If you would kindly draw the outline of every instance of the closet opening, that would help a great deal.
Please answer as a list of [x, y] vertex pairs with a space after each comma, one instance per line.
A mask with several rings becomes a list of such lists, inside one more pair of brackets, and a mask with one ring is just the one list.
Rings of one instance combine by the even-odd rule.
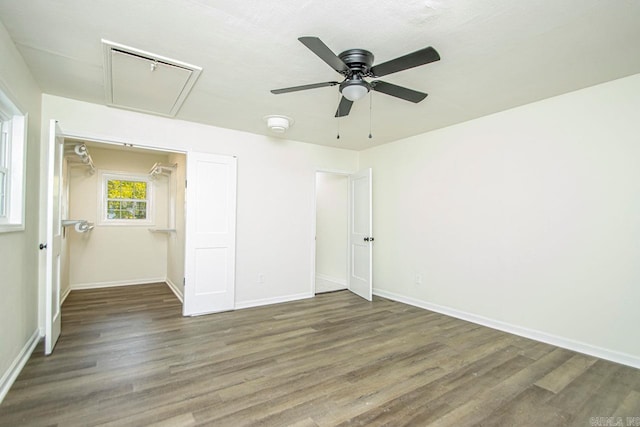
[[184, 294], [185, 250], [185, 187], [186, 153], [132, 146], [128, 144], [99, 142], [77, 138], [65, 137], [62, 182], [61, 212], [63, 229], [60, 262], [60, 283], [61, 303], [72, 290], [89, 289], [165, 282], [182, 303]]

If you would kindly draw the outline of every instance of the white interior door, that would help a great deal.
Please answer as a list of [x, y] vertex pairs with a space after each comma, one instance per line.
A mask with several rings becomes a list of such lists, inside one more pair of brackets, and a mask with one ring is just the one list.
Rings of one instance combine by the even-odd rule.
[[235, 263], [236, 197], [237, 163], [235, 157], [189, 152], [187, 156], [186, 223], [185, 264], [185, 281], [183, 315], [197, 315], [234, 309], [235, 299]]
[[349, 217], [349, 290], [370, 301], [372, 300], [372, 245], [374, 239], [372, 235], [372, 171], [370, 168], [351, 175], [349, 179], [349, 198], [350, 202]]
[[46, 312], [45, 323], [45, 355], [51, 354], [58, 339], [61, 331], [60, 287], [62, 228], [61, 224], [62, 194], [62, 174], [64, 139], [55, 120], [51, 120], [47, 162], [47, 237], [44, 248], [46, 248], [46, 276], [45, 307]]

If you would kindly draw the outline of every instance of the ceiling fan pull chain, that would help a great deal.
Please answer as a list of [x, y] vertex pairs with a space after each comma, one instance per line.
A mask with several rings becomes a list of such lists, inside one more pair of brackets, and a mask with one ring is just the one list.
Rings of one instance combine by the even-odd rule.
[[336, 139], [340, 139], [340, 118], [336, 118], [337, 122], [337, 134]]
[[372, 139], [372, 102], [373, 92], [371, 91], [369, 92], [370, 96], [370, 118], [369, 129], [369, 133], [368, 138], [371, 139]]

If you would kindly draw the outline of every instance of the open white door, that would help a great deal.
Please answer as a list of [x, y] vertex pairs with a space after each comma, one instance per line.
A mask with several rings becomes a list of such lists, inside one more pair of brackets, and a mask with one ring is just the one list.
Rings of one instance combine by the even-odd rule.
[[196, 315], [229, 310], [233, 309], [235, 304], [235, 254], [237, 161], [234, 157], [215, 155], [203, 153], [189, 152], [187, 156], [186, 223], [185, 264], [185, 281], [183, 315]]
[[51, 354], [61, 332], [60, 281], [60, 269], [62, 233], [61, 219], [62, 173], [64, 141], [56, 121], [51, 119], [47, 161], [47, 229], [46, 242], [40, 249], [46, 249], [46, 273], [45, 307], [46, 312], [45, 321], [45, 355]]
[[349, 176], [349, 198], [350, 202], [349, 219], [349, 290], [370, 301], [372, 300], [372, 243], [374, 239], [372, 235], [372, 170], [370, 168]]

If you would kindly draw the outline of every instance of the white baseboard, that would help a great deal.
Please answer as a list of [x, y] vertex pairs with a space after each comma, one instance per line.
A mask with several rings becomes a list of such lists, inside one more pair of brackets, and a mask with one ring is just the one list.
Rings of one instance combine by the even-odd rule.
[[374, 295], [421, 308], [464, 320], [477, 324], [552, 345], [596, 357], [629, 366], [636, 368], [640, 368], [640, 357], [629, 354], [595, 346], [582, 342], [532, 329], [526, 328], [447, 307], [404, 296], [387, 291], [374, 289]]
[[124, 286], [139, 285], [157, 283], [165, 283], [167, 277], [162, 277], [158, 278], [145, 278], [133, 280], [121, 281], [96, 282], [92, 283], [85, 283], [73, 284], [70, 286], [70, 290], [93, 289], [98, 288], [102, 288]]
[[293, 301], [315, 297], [313, 293], [303, 293], [297, 294], [284, 296], [280, 297], [268, 298], [248, 301], [236, 302], [234, 309], [242, 309], [261, 306]]
[[182, 303], [184, 303], [184, 300], [182, 291], [167, 277], [165, 280], [165, 282], [172, 291], [180, 301]]
[[65, 292], [61, 295], [60, 304], [61, 305], [62, 305], [70, 293], [71, 291], [71, 287], [68, 287]]
[[37, 328], [27, 341], [6, 372], [2, 376], [0, 379], [0, 403], [1, 403], [32, 354], [39, 340], [40, 336], [39, 330]]
[[334, 291], [347, 289], [348, 285], [346, 279], [342, 278], [337, 278], [327, 275], [320, 273], [316, 273], [315, 282], [315, 293], [330, 292]]

